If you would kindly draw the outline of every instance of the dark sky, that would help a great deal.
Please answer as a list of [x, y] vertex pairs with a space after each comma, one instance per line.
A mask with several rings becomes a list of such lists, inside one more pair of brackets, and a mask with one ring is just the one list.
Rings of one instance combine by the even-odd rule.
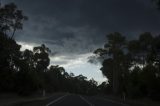
[[160, 23], [160, 12], [152, 5], [151, 0], [2, 0], [2, 2], [15, 2], [19, 8], [23, 10], [25, 14], [29, 17], [29, 21], [24, 24], [24, 30], [15, 37], [19, 41], [31, 42], [44, 43], [51, 45], [57, 45], [63, 47], [65, 46], [66, 50], [65, 51], [70, 53], [77, 52], [79, 53], [88, 52], [89, 49], [93, 50], [94, 48], [103, 44], [105, 35], [111, 32], [118, 31], [125, 35], [126, 37], [130, 38], [134, 38], [143, 32], [148, 31], [155, 33], [159, 33]]
[[63, 64], [67, 63], [69, 59], [77, 59], [81, 56], [87, 55], [95, 49], [101, 47], [104, 43], [106, 34], [117, 31], [120, 32], [128, 38], [131, 39], [136, 38], [140, 33], [148, 31], [154, 34], [160, 33], [160, 13], [151, 2], [151, 0], [2, 0], [2, 3], [9, 2], [15, 2], [19, 8], [23, 10], [25, 14], [29, 17], [29, 21], [25, 22], [23, 31], [19, 31], [16, 36], [16, 40], [20, 42], [28, 47], [27, 45], [33, 45], [40, 44], [44, 43], [51, 48], [52, 52], [56, 52], [60, 56], [62, 56], [65, 61], [61, 61], [57, 62]]

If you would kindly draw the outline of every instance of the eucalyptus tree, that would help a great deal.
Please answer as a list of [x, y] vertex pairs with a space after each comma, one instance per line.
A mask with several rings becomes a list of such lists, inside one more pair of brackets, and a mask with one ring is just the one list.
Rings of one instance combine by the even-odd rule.
[[15, 34], [16, 30], [22, 29], [23, 27], [23, 22], [28, 19], [23, 13], [22, 10], [18, 9], [16, 5], [14, 3], [11, 3], [7, 4], [3, 6], [1, 4], [0, 9], [0, 29], [3, 33], [7, 34], [11, 34], [10, 37], [13, 38]]
[[110, 83], [114, 94], [117, 94], [119, 92], [120, 82], [120, 78], [122, 75], [122, 71], [124, 56], [125, 55], [124, 52], [126, 42], [125, 37], [120, 34], [121, 33], [116, 32], [114, 33], [110, 33], [112, 34], [107, 35], [107, 41], [105, 45], [104, 44], [104, 48], [100, 48], [94, 51], [96, 52], [93, 52], [101, 57], [105, 57], [105, 58], [102, 64], [104, 66], [101, 69], [102, 73], [109, 79], [109, 85]]
[[47, 67], [48, 67], [50, 63], [49, 54], [51, 52], [50, 49], [43, 44], [40, 46], [38, 46], [33, 48], [34, 58], [34, 64], [36, 68], [37, 71], [42, 72], [46, 72], [47, 71]]
[[14, 76], [17, 70], [17, 61], [19, 60], [20, 54], [20, 48], [21, 46], [16, 43], [15, 40], [8, 38], [9, 37], [5, 35], [5, 34], [0, 32], [0, 89], [5, 90], [14, 90]]
[[46, 92], [45, 90], [46, 86], [45, 81], [45, 75], [47, 70], [47, 66], [48, 67], [50, 63], [49, 54], [51, 51], [50, 49], [43, 44], [40, 46], [38, 46], [33, 48], [34, 58], [34, 66], [36, 70], [37, 71], [39, 76], [41, 80], [40, 83], [41, 81], [41, 86], [43, 94], [44, 97]]
[[[159, 63], [160, 57], [159, 59], [160, 54], [159, 50], [160, 44], [160, 37], [158, 36], [152, 36], [152, 34], [148, 32], [146, 32], [141, 34], [137, 40], [133, 40], [129, 41], [128, 46], [128, 51], [131, 57], [132, 69], [130, 73], [129, 83], [128, 88], [129, 86], [128, 90], [131, 90], [127, 93], [131, 96], [134, 97], [139, 97], [143, 96], [148, 97], [155, 98], [155, 95], [159, 95], [160, 97], [160, 92], [156, 89], [160, 89], [160, 82], [159, 77], [160, 79], [159, 68]], [[156, 98], [158, 98], [157, 96]], [[135, 93], [136, 92], [138, 93]]]
[[130, 54], [132, 58], [132, 62], [135, 66], [137, 65], [141, 66], [140, 65], [144, 67], [147, 63], [148, 62], [147, 60], [148, 56], [151, 56], [151, 52], [153, 52], [154, 46], [153, 48], [154, 44], [153, 46], [154, 39], [150, 32], [146, 32], [141, 34], [140, 35], [138, 40], [133, 40], [129, 41], [128, 45], [128, 49]]

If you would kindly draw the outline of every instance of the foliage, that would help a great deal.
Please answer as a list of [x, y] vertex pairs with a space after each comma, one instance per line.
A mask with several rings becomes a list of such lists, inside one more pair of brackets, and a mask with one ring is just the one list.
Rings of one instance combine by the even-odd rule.
[[[103, 82], [102, 84], [98, 85], [94, 79], [87, 80], [87, 77], [80, 75], [76, 76], [72, 73], [67, 73], [64, 68], [57, 65], [53, 65], [49, 66], [50, 62], [49, 53], [51, 52], [50, 49], [43, 44], [40, 46], [34, 47], [32, 51], [28, 50], [20, 51], [21, 45], [17, 44], [13, 38], [14, 34], [17, 29], [21, 29], [23, 25], [23, 21], [27, 19], [27, 17], [23, 15], [22, 11], [17, 9], [17, 6], [12, 3], [0, 7], [0, 92], [15, 92], [21, 95], [29, 95], [35, 92], [45, 90], [50, 93], [53, 92], [67, 92], [91, 95], [99, 93], [104, 94], [110, 94], [121, 95], [126, 96], [130, 98], [138, 98], [147, 97], [156, 100], [160, 100], [160, 36], [154, 36], [148, 32], [142, 33], [137, 40], [126, 40], [122, 34], [117, 32], [111, 33], [107, 35], [107, 39], [106, 43], [103, 48], [99, 48], [94, 52], [99, 58], [104, 59], [102, 63], [102, 69], [101, 67], [102, 74], [108, 78], [108, 82]], [[12, 36], [8, 35], [12, 32]]]
[[24, 96], [32, 94], [37, 91], [44, 89], [48, 92], [68, 92], [84, 94], [92, 95], [97, 93], [97, 82], [93, 79], [92, 79], [88, 81], [86, 77], [82, 75], [74, 76], [74, 74], [73, 73], [69, 74], [66, 72], [64, 68], [57, 65], [51, 65], [48, 69], [49, 61], [49, 54], [50, 50], [44, 44], [40, 46], [36, 47], [33, 48], [33, 51], [28, 50], [20, 51], [20, 45], [17, 44], [14, 40], [9, 38], [9, 37], [2, 35], [0, 37], [0, 67], [0, 91], [3, 92], [16, 92], [20, 95]]
[[1, 32], [2, 32], [6, 34], [8, 33], [6, 32], [11, 33], [11, 36], [9, 37], [13, 38], [15, 33], [17, 29], [22, 29], [23, 27], [23, 21], [27, 20], [28, 19], [27, 17], [23, 15], [22, 10], [17, 9], [17, 6], [13, 3], [9, 3], [11, 4], [7, 4], [3, 6], [0, 4], [0, 28]]
[[160, 8], [160, 0], [152, 0], [152, 1], [156, 6], [159, 10]]
[[122, 34], [115, 32], [117, 33], [112, 33], [107, 36], [107, 42], [103, 48], [96, 49], [94, 53], [99, 56], [104, 58], [102, 65], [101, 72], [102, 70], [103, 75], [107, 77], [109, 81], [109, 86], [111, 87], [113, 94], [120, 95], [124, 94], [131, 98], [135, 98], [146, 97], [153, 99], [159, 99], [160, 95], [159, 88], [160, 90], [160, 40], [160, 36], [152, 36], [152, 34], [148, 32], [142, 33], [139, 37], [139, 39], [135, 40], [125, 41], [125, 37], [121, 35]]

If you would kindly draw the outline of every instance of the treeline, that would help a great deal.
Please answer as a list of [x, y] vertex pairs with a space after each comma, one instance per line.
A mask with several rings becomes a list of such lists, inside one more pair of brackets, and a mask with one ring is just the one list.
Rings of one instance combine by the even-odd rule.
[[20, 51], [21, 45], [17, 44], [14, 38], [16, 30], [22, 29], [24, 21], [28, 19], [21, 10], [19, 10], [15, 4], [11, 3], [0, 7], [0, 92], [15, 92], [21, 95], [28, 95], [32, 94], [36, 92], [40, 92], [45, 91], [50, 93], [55, 92], [67, 92], [84, 94], [91, 95], [99, 93], [104, 94], [112, 94], [130, 98], [140, 98], [147, 97], [156, 100], [160, 100], [160, 36], [154, 36], [148, 32], [142, 33], [137, 39], [133, 40], [128, 40], [121, 34], [117, 32], [107, 35], [107, 39], [106, 43], [103, 48], [99, 48], [94, 52], [97, 56], [103, 60], [101, 70], [104, 76], [108, 77], [109, 83], [105, 82], [98, 86], [97, 82], [93, 79], [89, 80], [83, 75], [76, 76], [72, 73], [67, 73], [63, 67], [56, 65], [49, 66], [50, 62], [49, 54], [52, 51], [43, 44], [40, 46], [34, 47], [32, 51], [28, 50]]
[[21, 95], [29, 95], [36, 92], [41, 92], [44, 90], [49, 93], [58, 92], [69, 92], [74, 93], [85, 94], [89, 95], [96, 94], [98, 89], [97, 88], [97, 82], [93, 79], [89, 80], [88, 81], [86, 76], [80, 75], [76, 76], [72, 73], [67, 73], [64, 68], [57, 65], [52, 65], [48, 67], [50, 62], [49, 55], [50, 50], [44, 45], [39, 46], [33, 48], [33, 51], [28, 50], [20, 51], [21, 46], [17, 44], [15, 40], [12, 39], [3, 33], [1, 31], [0, 36], [0, 92], [15, 92]]
[[106, 92], [111, 94], [120, 95], [124, 97], [133, 98], [140, 98], [147, 97], [156, 100], [160, 100], [160, 35], [154, 37], [151, 33], [147, 32], [141, 34], [138, 39], [132, 40], [128, 40], [121, 34], [117, 32], [107, 35], [107, 39], [106, 43], [103, 48], [96, 49], [94, 53], [100, 58], [103, 59], [101, 71], [109, 80], [109, 84], [107, 87]]
[[14, 3], [10, 3], [3, 6], [1, 4], [0, 9], [0, 92], [15, 92], [19, 94], [20, 95], [29, 95], [36, 92], [43, 92], [41, 91], [50, 92], [68, 92], [84, 94], [95, 94], [97, 91], [97, 82], [92, 79], [88, 81], [86, 77], [82, 75], [76, 76], [75, 77], [73, 73], [67, 73], [64, 68], [57, 65], [53, 65], [49, 67], [50, 62], [49, 55], [51, 51], [43, 44], [40, 46], [34, 47], [32, 51], [27, 49], [23, 51], [20, 51], [21, 45], [17, 44], [18, 43], [14, 40], [14, 36], [17, 29], [22, 29], [23, 25], [23, 22], [28, 19], [23, 13], [22, 10], [17, 9], [17, 7]]

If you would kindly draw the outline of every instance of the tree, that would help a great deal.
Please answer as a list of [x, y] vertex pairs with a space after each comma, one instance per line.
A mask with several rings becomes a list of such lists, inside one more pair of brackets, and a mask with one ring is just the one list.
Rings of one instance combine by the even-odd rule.
[[[132, 90], [127, 93], [132, 97], [143, 97], [158, 98], [158, 95], [160, 95], [159, 91], [156, 89], [159, 89], [160, 84], [159, 81], [159, 72], [158, 67], [160, 66], [155, 63], [158, 63], [159, 65], [159, 44], [158, 42], [160, 41], [158, 36], [154, 37], [149, 32], [145, 32], [140, 35], [138, 40], [131, 40], [128, 44], [128, 50], [130, 55], [131, 53], [131, 57], [132, 69], [129, 76], [128, 90]], [[157, 95], [157, 97], [154, 96]], [[135, 93], [136, 92], [138, 93]]]
[[65, 87], [62, 86], [65, 80], [64, 81], [64, 76], [63, 76], [65, 72], [65, 71], [63, 67], [59, 67], [58, 65], [53, 66], [55, 65], [51, 65], [45, 75], [45, 83], [47, 91], [51, 92], [55, 91], [59, 91], [63, 89]]
[[50, 62], [49, 55], [50, 54], [47, 54], [51, 52], [49, 48], [47, 48], [43, 43], [41, 46], [35, 47], [33, 48], [34, 58], [34, 62], [36, 63], [34, 63], [37, 70], [37, 71], [46, 72], [48, 66]]
[[29, 50], [20, 51], [21, 45], [18, 45], [16, 41], [13, 38], [17, 29], [22, 29], [23, 23], [27, 18], [28, 17], [24, 16], [21, 10], [17, 9], [17, 6], [13, 3], [11, 3], [3, 6], [0, 5], [0, 92], [14, 92], [22, 96], [30, 95], [38, 91], [39, 91], [43, 90], [43, 93], [45, 93], [44, 91], [49, 92], [58, 92], [56, 91], [67, 92], [78, 93], [83, 94], [92, 95], [97, 93], [97, 82], [93, 79], [92, 79], [88, 81], [86, 76], [80, 75], [76, 76], [72, 73], [67, 73], [64, 68], [59, 66], [60, 65], [53, 65], [49, 67], [48, 67], [50, 63], [49, 53], [51, 52], [50, 49], [43, 44], [39, 46], [33, 48], [33, 51]]
[[119, 83], [120, 79], [120, 78], [122, 74], [121, 71], [122, 73], [121, 65], [123, 65], [122, 63], [124, 55], [124, 50], [123, 52], [125, 45], [125, 37], [120, 34], [121, 33], [115, 32], [116, 33], [112, 33], [108, 35], [107, 36], [107, 42], [104, 46], [104, 48], [98, 49], [94, 52], [94, 53], [98, 54], [101, 58], [103, 56], [107, 56], [107, 59], [104, 60], [102, 65], [104, 66], [101, 69], [102, 73], [109, 79], [109, 83], [113, 86], [111, 86], [113, 89], [114, 94], [117, 94], [119, 89], [120, 81]]
[[144, 68], [145, 64], [147, 64], [147, 60], [146, 62], [147, 57], [151, 56], [152, 53], [150, 53], [154, 51], [152, 51], [153, 49], [153, 40], [154, 40], [151, 34], [152, 33], [146, 32], [144, 33], [143, 33], [140, 35], [138, 40], [131, 40], [128, 44], [128, 49], [132, 57], [132, 61], [134, 65], [138, 64], [143, 66]]
[[46, 93], [45, 88], [46, 88], [45, 85], [46, 87], [45, 82], [45, 78], [44, 74], [47, 74], [45, 72], [47, 71], [47, 67], [48, 67], [50, 63], [49, 54], [51, 52], [50, 49], [43, 44], [40, 46], [38, 46], [33, 48], [34, 58], [34, 63], [36, 70], [38, 73], [41, 79], [41, 85], [43, 86], [41, 86], [43, 94], [44, 97], [45, 95], [45, 91]]
[[17, 29], [22, 29], [23, 27], [23, 21], [27, 20], [28, 19], [25, 15], [24, 17], [22, 10], [17, 9], [17, 6], [13, 3], [9, 3], [11, 4], [7, 4], [3, 6], [0, 6], [0, 30], [4, 33], [6, 34], [7, 32], [11, 33], [11, 36], [9, 37], [13, 38]]
[[99, 93], [104, 95], [105, 94], [109, 94], [113, 91], [112, 90], [110, 86], [112, 85], [108, 84], [106, 83], [108, 82], [102, 82], [98, 87], [98, 89]]
[[159, 10], [160, 8], [160, 0], [152, 0], [152, 2], [156, 5]]
[[15, 40], [8, 38], [5, 34], [0, 32], [0, 89], [5, 91], [10, 90], [14, 90], [15, 85], [14, 83], [15, 73], [17, 70], [17, 65], [16, 61], [19, 60], [20, 52], [20, 48], [21, 46], [16, 43]]

